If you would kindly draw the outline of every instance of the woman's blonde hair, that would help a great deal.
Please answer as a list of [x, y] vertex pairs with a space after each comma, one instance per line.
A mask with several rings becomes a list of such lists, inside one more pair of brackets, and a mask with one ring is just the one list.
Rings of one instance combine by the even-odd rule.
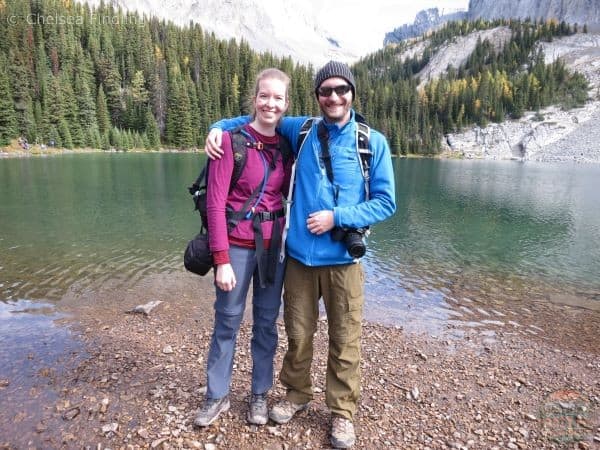
[[252, 94], [248, 99], [247, 102], [251, 117], [254, 119], [256, 115], [256, 112], [254, 106], [254, 100], [259, 91], [260, 83], [262, 80], [269, 79], [276, 79], [284, 83], [286, 89], [285, 94], [286, 101], [290, 102], [289, 101], [289, 93], [290, 89], [291, 81], [290, 77], [284, 72], [279, 69], [275, 68], [267, 68], [258, 73], [255, 80], [254, 90]]

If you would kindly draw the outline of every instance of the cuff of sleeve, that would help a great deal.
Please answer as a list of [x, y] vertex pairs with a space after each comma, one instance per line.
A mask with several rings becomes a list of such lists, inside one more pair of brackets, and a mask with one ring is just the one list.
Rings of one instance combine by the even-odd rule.
[[217, 265], [230, 263], [229, 253], [228, 250], [221, 250], [223, 251], [219, 251], [213, 252], [213, 256], [214, 264]]
[[339, 208], [335, 207], [333, 209], [333, 214], [334, 226], [341, 226], [341, 221]]

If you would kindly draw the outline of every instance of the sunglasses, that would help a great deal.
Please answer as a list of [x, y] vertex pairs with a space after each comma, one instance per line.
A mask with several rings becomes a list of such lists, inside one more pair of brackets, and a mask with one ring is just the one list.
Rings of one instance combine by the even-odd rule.
[[334, 91], [340, 97], [346, 94], [351, 90], [351, 87], [348, 83], [343, 85], [339, 85], [334, 87], [325, 86], [327, 87], [319, 87], [317, 91], [318, 95], [322, 97], [330, 97]]

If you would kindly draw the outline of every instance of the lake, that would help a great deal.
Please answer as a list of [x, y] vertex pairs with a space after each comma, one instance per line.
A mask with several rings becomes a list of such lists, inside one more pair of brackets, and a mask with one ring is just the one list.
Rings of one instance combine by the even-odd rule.
[[[398, 208], [395, 217], [373, 227], [364, 264], [367, 273], [365, 317], [432, 333], [459, 324], [467, 327], [490, 323], [517, 323], [523, 314], [535, 315], [535, 305], [550, 303], [599, 310], [600, 301], [600, 165], [552, 164], [470, 160], [394, 159]], [[99, 153], [0, 160], [0, 301], [10, 305], [19, 302], [57, 303], [65, 294], [98, 291], [108, 284], [114, 289], [126, 289], [149, 274], [183, 272], [182, 251], [200, 225], [186, 187], [194, 180], [203, 160], [202, 155], [169, 153], [151, 154]]]

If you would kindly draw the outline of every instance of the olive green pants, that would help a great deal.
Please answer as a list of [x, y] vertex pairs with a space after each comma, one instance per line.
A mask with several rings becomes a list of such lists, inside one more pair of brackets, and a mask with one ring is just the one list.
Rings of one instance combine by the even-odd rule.
[[311, 378], [311, 364], [313, 356], [313, 337], [316, 331], [319, 312], [319, 301], [322, 296], [327, 315], [329, 342], [326, 378], [326, 403], [332, 413], [352, 420], [357, 408], [360, 390], [360, 377], [361, 329], [363, 302], [364, 273], [360, 263], [344, 265], [313, 267], [306, 266], [293, 259], [288, 257], [284, 286], [284, 316], [285, 326], [288, 337], [288, 349], [284, 358], [279, 380], [288, 390], [287, 399], [292, 402], [301, 404], [310, 401], [313, 397]]

